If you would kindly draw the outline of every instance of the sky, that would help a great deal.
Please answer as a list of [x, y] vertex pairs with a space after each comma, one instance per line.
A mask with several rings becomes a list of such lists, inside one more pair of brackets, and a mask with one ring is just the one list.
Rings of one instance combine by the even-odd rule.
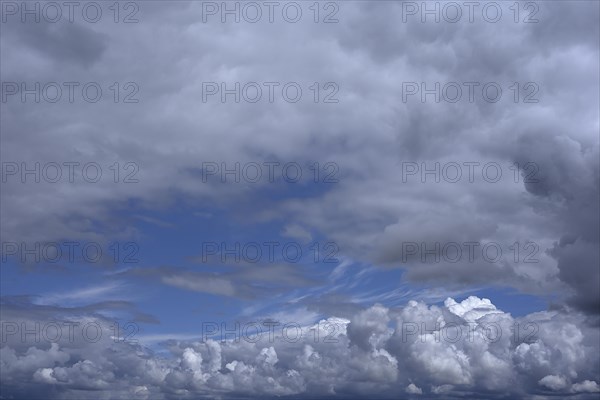
[[579, 0], [450, 2], [372, 1], [175, 1], [17, 2], [0, 0], [0, 293], [0, 399], [191, 399], [456, 398], [597, 399], [600, 392], [600, 2]]

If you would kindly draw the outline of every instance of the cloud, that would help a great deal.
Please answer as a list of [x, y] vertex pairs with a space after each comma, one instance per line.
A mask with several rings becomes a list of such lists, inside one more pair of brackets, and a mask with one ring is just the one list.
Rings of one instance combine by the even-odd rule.
[[108, 47], [108, 36], [103, 33], [90, 29], [89, 24], [75, 23], [49, 23], [45, 22], [32, 24], [23, 24], [7, 18], [6, 33], [10, 38], [24, 47], [35, 51], [40, 59], [53, 62], [55, 68], [68, 68], [73, 65], [79, 65], [84, 69], [88, 69], [101, 60]]
[[282, 234], [282, 236], [291, 238], [299, 240], [303, 243], [309, 243], [312, 239], [312, 235], [305, 229], [301, 226], [296, 224], [286, 225]]
[[573, 392], [577, 393], [581, 392], [596, 393], [600, 392], [600, 386], [594, 381], [585, 380], [585, 381], [578, 383], [573, 384], [571, 388]]
[[[521, 397], [536, 395], [542, 389], [566, 396], [572, 393], [593, 393], [598, 391], [599, 371], [597, 333], [580, 313], [540, 312], [516, 319], [496, 308], [489, 300], [470, 297], [460, 303], [448, 298], [446, 305], [438, 306], [412, 301], [405, 307], [393, 311], [378, 305], [359, 312], [350, 321], [333, 317], [303, 327], [300, 335], [275, 329], [271, 335], [229, 337], [226, 341], [173, 339], [164, 341], [160, 355], [138, 344], [113, 340], [109, 336], [96, 341], [62, 338], [55, 342], [26, 340], [15, 340], [15, 335], [4, 341], [1, 349], [3, 393], [18, 397], [30, 397], [44, 393], [46, 398], [94, 398], [101, 389], [112, 398], [126, 398], [133, 395], [148, 399], [191, 398], [222, 396], [226, 398], [240, 396], [246, 398], [297, 395], [322, 398], [359, 397], [375, 390], [384, 398], [392, 397], [400, 391], [432, 398], [483, 397], [495, 392]], [[49, 310], [31, 304], [20, 310], [19, 319], [32, 324], [32, 317], [45, 313], [49, 319], [59, 313], [65, 316], [68, 309]], [[99, 317], [88, 319], [108, 330], [110, 320]], [[489, 311], [476, 315], [464, 310], [481, 310], [484, 303]], [[33, 383], [28, 386], [19, 384], [28, 379]]]
[[[13, 100], [4, 104], [2, 160], [21, 162], [95, 162], [102, 166], [105, 178], [97, 183], [22, 184], [17, 178], [4, 183], [2, 236], [8, 241], [96, 240], [103, 241], [136, 237], [140, 219], [160, 224], [151, 212], [172, 207], [178, 201], [210, 215], [216, 208], [236, 210], [227, 216], [234, 222], [274, 222], [285, 235], [299, 238], [324, 237], [337, 243], [343, 255], [363, 263], [405, 268], [407, 281], [462, 290], [491, 282], [531, 294], [553, 297], [592, 314], [598, 311], [598, 196], [599, 180], [597, 118], [598, 3], [575, 6], [567, 2], [539, 3], [543, 23], [516, 24], [508, 17], [497, 23], [421, 23], [418, 18], [402, 24], [402, 3], [358, 3], [343, 3], [343, 18], [336, 24], [297, 23], [203, 24], [201, 3], [144, 4], [144, 19], [136, 24], [114, 24], [109, 17], [96, 24], [7, 24], [2, 40], [5, 81], [97, 81], [110, 94], [109, 84], [133, 81], [140, 87], [138, 104], [76, 102], [36, 104], [32, 115], [28, 104]], [[273, 102], [249, 103], [202, 102], [203, 81], [272, 81], [305, 83], [332, 82], [339, 84], [339, 104]], [[498, 242], [508, 254], [510, 244], [535, 242], [539, 247], [537, 264], [507, 261], [490, 265], [478, 256], [474, 262], [424, 264], [413, 258], [403, 262], [402, 242], [457, 241]], [[297, 162], [305, 167], [304, 180], [313, 181], [314, 163], [336, 163], [338, 183], [292, 186], [282, 182], [202, 181], [203, 162], [225, 163], [227, 167], [267, 161]], [[497, 82], [504, 87], [503, 98], [497, 104], [484, 101], [437, 102], [402, 101], [403, 82], [471, 82]], [[436, 164], [475, 162], [482, 166], [492, 161], [502, 167], [502, 180], [493, 184], [482, 179], [480, 168], [471, 183], [464, 168], [461, 182], [422, 182], [420, 173], [406, 182], [402, 169], [405, 162]], [[137, 164], [136, 184], [114, 183], [109, 167], [117, 160]], [[509, 85], [533, 82], [539, 86], [538, 103], [515, 102]], [[556, 245], [568, 237], [576, 238], [572, 244]], [[533, 170], [536, 180], [523, 182]]]
[[559, 390], [564, 389], [567, 385], [566, 379], [564, 377], [552, 375], [548, 375], [543, 378], [538, 382], [539, 384], [544, 386], [553, 390]]
[[177, 267], [157, 267], [132, 268], [124, 271], [118, 275], [125, 277], [143, 278], [158, 281], [166, 285], [186, 290], [246, 299], [257, 298], [263, 298], [274, 293], [283, 293], [290, 288], [309, 287], [318, 283], [318, 280], [308, 275], [307, 271], [301, 271], [292, 264], [276, 263], [258, 263], [254, 264], [248, 263], [241, 263], [237, 264], [224, 264], [221, 270], [214, 272], [198, 271]]
[[79, 305], [92, 302], [108, 301], [116, 297], [123, 298], [123, 295], [118, 293], [127, 287], [121, 282], [110, 282], [102, 284], [65, 292], [58, 292], [42, 295], [37, 301], [38, 304], [58, 305]]
[[408, 385], [405, 390], [407, 394], [419, 394], [419, 395], [423, 393], [422, 389], [421, 389], [412, 383]]
[[[243, 318], [259, 315], [277, 322], [295, 318], [302, 328], [299, 340], [266, 339], [217, 342], [191, 332], [147, 332], [137, 343], [115, 340], [111, 319], [125, 315], [132, 321], [157, 323], [157, 317], [140, 312], [132, 302], [113, 299], [121, 285], [97, 283], [58, 293], [2, 298], [1, 393], [17, 398], [96, 399], [101, 394], [114, 399], [161, 399], [305, 397], [398, 397], [398, 393], [429, 398], [559, 397], [596, 398], [599, 390], [600, 230], [600, 155], [598, 111], [599, 2], [538, 2], [540, 23], [514, 23], [509, 8], [500, 23], [421, 23], [419, 16], [404, 24], [402, 2], [340, 2], [339, 24], [316, 24], [308, 17], [300, 23], [202, 23], [202, 2], [142, 2], [139, 24], [115, 24], [110, 16], [95, 24], [76, 22], [22, 24], [17, 17], [1, 27], [3, 82], [80, 82], [75, 101], [46, 102], [22, 101], [19, 94], [2, 103], [0, 159], [23, 167], [69, 162], [98, 163], [104, 172], [99, 183], [86, 182], [82, 168], [76, 167], [75, 182], [23, 182], [19, 173], [2, 182], [0, 235], [6, 242], [125, 241], [176, 233], [178, 224], [163, 214], [189, 212], [203, 227], [229, 228], [235, 238], [273, 233], [307, 242], [317, 238], [337, 243], [343, 264], [319, 270], [283, 264], [164, 266], [146, 258], [142, 266], [112, 273], [126, 288], [139, 279], [180, 290], [245, 300]], [[202, 101], [203, 82], [297, 82], [305, 89], [302, 102], [240, 102]], [[504, 93], [498, 104], [464, 97], [456, 103], [413, 97], [403, 101], [403, 83], [426, 83], [498, 82]], [[205, 178], [205, 161], [227, 167], [272, 161], [302, 165], [304, 174], [298, 184], [289, 184], [279, 171], [276, 181]], [[551, 303], [549, 310], [517, 318], [485, 298], [450, 299], [487, 286], [512, 288]], [[105, 334], [97, 341], [66, 335], [52, 343], [9, 331], [56, 322], [98, 328]], [[498, 244], [504, 258], [490, 263], [479, 250], [472, 260], [449, 261], [442, 250], [444, 243]], [[314, 103], [313, 83], [336, 83], [338, 103]], [[133, 81], [139, 103], [114, 102], [114, 82], [121, 89]], [[93, 104], [82, 99], [80, 87], [92, 81], [103, 87], [103, 100]], [[427, 172], [459, 164], [462, 178], [456, 183]], [[173, 246], [171, 255], [195, 262], [198, 249]], [[500, 166], [501, 180], [491, 183], [481, 168], [490, 163]], [[406, 242], [422, 245], [437, 262], [407, 251]], [[391, 269], [402, 269], [401, 281], [377, 282]], [[136, 183], [123, 182], [132, 162]], [[259, 224], [266, 229], [250, 234], [243, 228]], [[406, 176], [407, 164], [420, 167], [416, 174]], [[472, 182], [466, 163], [477, 164]], [[332, 165], [336, 183], [322, 181], [331, 171]], [[176, 305], [161, 312], [178, 313]], [[115, 161], [121, 174], [115, 183]], [[531, 94], [538, 102], [522, 102]]]

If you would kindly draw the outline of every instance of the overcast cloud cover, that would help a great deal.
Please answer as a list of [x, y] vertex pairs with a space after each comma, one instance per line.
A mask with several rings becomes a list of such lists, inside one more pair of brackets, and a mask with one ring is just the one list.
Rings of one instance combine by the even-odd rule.
[[[120, 1], [117, 16], [111, 2], [97, 2], [103, 16], [94, 24], [82, 16], [83, 1], [70, 22], [64, 5], [60, 22], [20, 14], [23, 7], [46, 9], [46, 3], [1, 1], [0, 66], [2, 97], [0, 117], [2, 281], [0, 371], [2, 399], [96, 399], [295, 398], [598, 398], [600, 391], [600, 70], [600, 5], [595, 1], [477, 2], [470, 22], [469, 7], [457, 1], [463, 18], [449, 23], [456, 13], [443, 2], [361, 1], [297, 2], [284, 19], [282, 11], [290, 2], [279, 2], [270, 23], [268, 5], [258, 1], [263, 16], [254, 24], [244, 2]], [[63, 256], [56, 262], [38, 261], [24, 249], [72, 243], [95, 243], [104, 250], [98, 262]], [[208, 83], [259, 83], [264, 96], [256, 103], [206, 93]], [[219, 245], [280, 242], [272, 259], [264, 247], [258, 261], [224, 254]], [[463, 91], [459, 101], [435, 101], [435, 94], [421, 95], [421, 82], [430, 89], [456, 81]], [[263, 176], [255, 182], [211, 170], [261, 164]], [[55, 93], [22, 94], [21, 85], [32, 88], [55, 81], [64, 90], [58, 102], [46, 101]], [[102, 167], [102, 176], [94, 184], [83, 179], [81, 165], [92, 162]], [[81, 96], [81, 87], [95, 81], [102, 89], [102, 99], [92, 103]], [[280, 89], [291, 81], [303, 88], [299, 102], [285, 101]], [[274, 334], [250, 337], [234, 327], [254, 322]], [[52, 183], [41, 169], [50, 162], [62, 165], [62, 178]], [[482, 97], [482, 87], [490, 82], [503, 90], [497, 102]], [[287, 242], [303, 248], [303, 256], [292, 260], [279, 250]], [[302, 168], [298, 182], [283, 174], [280, 166], [293, 162]], [[248, 11], [238, 22], [220, 10], [237, 6]], [[40, 163], [40, 178], [20, 174]], [[70, 103], [65, 82], [79, 82]], [[422, 10], [443, 9], [439, 22]], [[265, 82], [277, 82], [272, 103]], [[71, 183], [64, 163], [76, 163]], [[299, 22], [289, 22], [297, 7], [303, 11]], [[62, 337], [52, 334], [53, 322], [62, 326]], [[449, 249], [459, 243], [463, 254], [458, 257]], [[439, 163], [438, 177], [421, 171], [434, 168]], [[474, 83], [474, 99], [469, 100], [468, 82]], [[222, 336], [222, 324], [237, 333]], [[269, 179], [268, 163], [273, 161], [274, 180]], [[465, 243], [477, 243], [471, 257]], [[503, 13], [496, 23], [491, 20], [498, 8]], [[95, 327], [82, 335], [81, 326]]]

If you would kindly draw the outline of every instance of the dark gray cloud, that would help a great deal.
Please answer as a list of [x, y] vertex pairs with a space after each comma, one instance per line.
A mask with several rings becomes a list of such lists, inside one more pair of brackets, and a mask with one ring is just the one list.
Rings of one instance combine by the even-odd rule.
[[91, 24], [67, 23], [68, 24], [42, 22], [38, 24], [25, 24], [11, 20], [3, 28], [8, 39], [19, 44], [24, 48], [31, 49], [37, 52], [39, 56], [51, 60], [55, 64], [53, 68], [63, 69], [72, 66], [77, 66], [88, 69], [101, 60], [104, 53], [108, 46], [106, 35], [96, 32], [88, 26]]
[[[13, 99], [3, 105], [3, 160], [56, 161], [98, 162], [106, 170], [116, 159], [138, 164], [138, 185], [116, 185], [108, 179], [97, 183], [23, 185], [12, 180], [4, 184], [2, 234], [12, 240], [93, 239], [136, 236], [129, 219], [122, 219], [129, 199], [149, 210], [168, 207], [176, 197], [201, 207], [218, 205], [239, 211], [235, 214], [250, 221], [297, 223], [336, 241], [349, 257], [366, 262], [398, 264], [401, 260], [396, 243], [432, 235], [450, 241], [456, 234], [473, 241], [495, 241], [507, 245], [516, 241], [533, 241], [541, 246], [540, 264], [485, 267], [454, 266], [452, 281], [468, 284], [493, 280], [526, 291], [564, 293], [575, 289], [576, 304], [597, 304], [598, 290], [590, 294], [589, 283], [596, 278], [594, 246], [598, 247], [598, 48], [597, 3], [540, 3], [539, 23], [515, 24], [509, 9], [501, 22], [419, 23], [418, 16], [403, 24], [401, 3], [343, 3], [341, 23], [328, 25], [311, 23], [201, 24], [201, 4], [144, 4], [144, 19], [137, 24], [114, 24], [108, 19], [96, 24], [6, 25], [6, 31], [26, 31], [17, 44], [15, 32], [2, 36], [4, 80], [97, 81], [104, 89], [105, 99], [93, 105], [79, 99], [72, 104], [23, 104]], [[270, 198], [266, 184], [207, 185], [193, 172], [201, 169], [203, 161], [254, 163], [272, 159], [305, 163], [333, 161], [339, 166], [341, 182], [309, 197]], [[336, 82], [340, 87], [338, 104], [288, 103], [280, 98], [273, 103], [202, 103], [202, 83], [206, 81], [297, 81], [306, 88], [313, 82]], [[482, 180], [452, 184], [401, 180], [404, 163], [496, 162], [503, 166], [503, 179], [494, 185]], [[418, 95], [402, 102], [402, 82], [444, 83], [448, 82], [497, 82], [504, 90], [499, 103], [485, 102], [480, 93], [470, 104], [466, 89], [460, 102], [422, 103]], [[592, 252], [583, 266], [573, 266], [550, 249], [565, 235], [577, 235]], [[33, 55], [45, 61], [40, 45], [54, 54], [53, 59], [68, 60], [68, 56], [29, 38], [47, 30], [48, 41], [81, 58], [62, 70], [25, 62]], [[111, 103], [109, 84], [135, 81], [139, 86], [139, 104]], [[512, 182], [511, 163], [536, 164], [536, 183]], [[417, 280], [443, 283], [450, 274], [442, 265], [407, 274]], [[526, 82], [536, 83], [538, 103], [523, 103]], [[514, 82], [520, 82], [519, 102], [513, 102]], [[568, 269], [582, 270], [566, 279]], [[82, 30], [72, 35], [62, 35], [68, 30]], [[248, 43], [261, 43], [247, 51]], [[588, 272], [593, 278], [579, 282]]]

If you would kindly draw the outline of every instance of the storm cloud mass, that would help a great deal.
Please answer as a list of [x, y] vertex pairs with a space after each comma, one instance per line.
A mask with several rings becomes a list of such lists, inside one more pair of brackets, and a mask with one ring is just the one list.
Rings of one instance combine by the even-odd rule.
[[[45, 2], [2, 2], [0, 41], [1, 112], [0, 117], [2, 281], [0, 371], [2, 399], [381, 398], [597, 398], [600, 391], [600, 7], [597, 1], [465, 2], [344, 1], [259, 3], [185, 1], [83, 2], [71, 11], [59, 1], [60, 19]], [[93, 263], [79, 248], [90, 242], [104, 251]], [[62, 247], [57, 263], [44, 249]], [[66, 256], [72, 242], [77, 242], [74, 259]]]

